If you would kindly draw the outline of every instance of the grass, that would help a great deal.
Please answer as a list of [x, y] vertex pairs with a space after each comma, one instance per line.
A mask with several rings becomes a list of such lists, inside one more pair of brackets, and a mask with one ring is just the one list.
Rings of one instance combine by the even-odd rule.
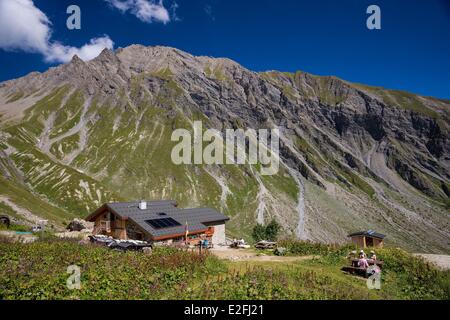
[[4, 202], [0, 202], [0, 215], [5, 215], [15, 217], [17, 217], [17, 212], [12, 208], [5, 203]]
[[56, 137], [68, 131], [73, 127], [81, 120], [81, 116], [84, 102], [83, 94], [79, 91], [75, 91], [68, 99], [63, 107], [55, 111], [56, 115], [54, 125], [50, 134], [50, 138]]
[[[323, 256], [319, 258], [288, 263], [266, 262], [225, 262], [211, 255], [200, 255], [190, 252], [168, 248], [156, 248], [150, 256], [136, 251], [123, 253], [92, 245], [82, 245], [74, 241], [50, 239], [46, 238], [31, 244], [23, 244], [0, 242], [0, 299], [226, 299], [236, 299], [240, 300], [253, 299], [449, 299], [449, 273], [438, 271], [423, 261], [401, 250], [392, 248], [377, 250], [378, 256], [386, 262], [383, 269], [381, 290], [368, 290], [364, 279], [344, 274], [339, 270], [346, 263], [347, 246], [331, 246], [297, 243], [296, 247], [306, 253], [321, 252]], [[77, 265], [81, 272], [81, 290], [69, 290], [66, 285], [69, 275], [66, 268], [71, 265]]]
[[[66, 219], [70, 219], [75, 217], [75, 215], [69, 213], [57, 207], [48, 201], [48, 199], [40, 197], [30, 190], [25, 186], [0, 176], [0, 194], [3, 195], [19, 206], [45, 219], [49, 219], [53, 222], [60, 222]], [[7, 204], [3, 204], [2, 211], [9, 215], [12, 208], [9, 211], [3, 207]], [[16, 213], [10, 215], [17, 218], [22, 218]]]
[[[0, 299], [157, 299], [176, 298], [185, 293], [189, 285], [194, 285], [196, 279], [209, 274], [216, 273], [221, 269], [221, 263], [214, 257], [205, 255], [201, 256], [183, 251], [179, 251], [167, 249], [156, 249], [152, 255], [146, 255], [135, 252], [121, 253], [104, 248], [87, 245], [80, 245], [76, 242], [56, 240], [47, 240], [25, 245], [19, 244], [4, 243], [0, 244]], [[81, 268], [81, 290], [69, 290], [66, 285], [68, 276], [67, 267], [75, 264]]]
[[[376, 253], [378, 259], [384, 261], [382, 273], [382, 290], [379, 292], [383, 298], [394, 299], [443, 299], [448, 300], [450, 297], [450, 271], [440, 271], [421, 258], [411, 254], [401, 249], [388, 247], [383, 249], [377, 248], [372, 248]], [[357, 248], [353, 245], [330, 245], [315, 243], [293, 240], [283, 240], [278, 245], [286, 247], [289, 255], [320, 255], [320, 257], [303, 263], [315, 269], [319, 268], [338, 277], [340, 276], [340, 268], [349, 264], [346, 257], [349, 252]], [[372, 249], [368, 248], [366, 252]]]
[[338, 161], [336, 160], [334, 164], [338, 170], [337, 175], [340, 175], [344, 177], [346, 181], [350, 183], [368, 195], [368, 196], [373, 197], [375, 193], [375, 190], [364, 180], [358, 175], [348, 168], [343, 165]]
[[63, 159], [65, 155], [67, 155], [76, 150], [79, 146], [80, 139], [80, 135], [78, 133], [73, 135], [72, 135], [52, 144], [50, 151], [57, 159], [61, 160]]
[[0, 225], [0, 231], [9, 231], [26, 232], [30, 232], [31, 228], [27, 226], [16, 224], [10, 224], [10, 225], [8, 228], [4, 225]]
[[212, 78], [217, 80], [231, 83], [232, 81], [224, 72], [222, 67], [219, 65], [218, 65], [213, 68], [210, 66], [206, 66], [204, 70], [205, 73], [208, 78]]
[[[439, 118], [439, 114], [434, 110], [424, 105], [418, 96], [414, 94], [407, 92], [399, 90], [393, 90], [385, 89], [380, 87], [376, 87], [359, 84], [352, 84], [355, 88], [369, 91], [376, 94], [381, 98], [384, 103], [391, 107], [397, 107], [405, 110], [409, 110], [417, 113], [425, 115], [433, 119]], [[446, 103], [445, 101], [441, 101], [434, 99], [434, 101], [441, 103]]]

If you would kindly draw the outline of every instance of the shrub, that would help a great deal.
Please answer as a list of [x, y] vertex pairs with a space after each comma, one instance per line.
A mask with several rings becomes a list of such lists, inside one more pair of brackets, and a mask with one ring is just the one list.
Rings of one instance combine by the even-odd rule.
[[272, 219], [266, 226], [259, 224], [255, 225], [253, 229], [252, 234], [253, 239], [257, 242], [262, 240], [275, 241], [278, 239], [278, 235], [281, 228], [281, 227], [275, 219]]
[[258, 224], [255, 225], [252, 232], [252, 236], [255, 241], [258, 242], [262, 240], [265, 240], [266, 236], [266, 230], [264, 226], [258, 223]]
[[405, 297], [415, 299], [434, 299], [438, 298], [447, 300], [450, 299], [450, 271], [440, 271], [420, 257], [414, 256], [404, 250], [397, 248], [386, 248], [377, 250], [377, 257], [384, 261], [383, 271], [386, 276], [388, 282], [395, 277], [396, 282], [395, 286], [401, 291], [400, 294]]
[[267, 240], [272, 241], [276, 241], [278, 238], [278, 234], [280, 230], [281, 227], [275, 219], [272, 219], [268, 225], [266, 226], [265, 231], [266, 236]]
[[318, 243], [307, 241], [302, 241], [294, 239], [286, 239], [279, 241], [278, 245], [287, 249], [289, 255], [301, 255], [299, 256], [308, 255], [333, 256], [339, 257], [344, 256], [351, 250], [355, 250], [355, 246], [352, 244], [341, 245], [337, 244], [328, 244]]

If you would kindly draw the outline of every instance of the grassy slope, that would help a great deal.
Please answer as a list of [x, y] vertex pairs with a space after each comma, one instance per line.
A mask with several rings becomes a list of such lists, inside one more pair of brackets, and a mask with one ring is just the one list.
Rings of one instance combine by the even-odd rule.
[[[66, 86], [56, 89], [27, 110], [22, 122], [2, 129], [10, 135], [6, 143], [16, 150], [10, 157], [25, 178], [26, 187], [13, 179], [6, 182], [24, 190], [20, 193], [32, 193], [35, 200], [59, 208], [58, 214], [41, 214], [45, 217], [52, 216], [57, 223], [75, 216], [84, 217], [97, 206], [107, 201], [168, 198], [177, 200], [181, 207], [207, 206], [217, 208], [232, 217], [228, 229], [232, 233], [249, 239], [256, 215], [258, 184], [248, 168], [226, 165], [215, 168], [216, 173], [225, 181], [230, 192], [224, 204], [221, 200], [222, 192], [220, 185], [202, 166], [188, 165], [175, 166], [171, 160], [171, 151], [177, 142], [171, 141], [171, 132], [177, 128], [191, 128], [191, 122], [205, 116], [194, 110], [191, 115], [186, 115], [176, 108], [174, 100], [181, 94], [180, 89], [165, 70], [153, 76], [164, 82], [164, 89], [154, 97], [146, 96], [135, 106], [123, 95], [119, 101], [93, 99], [85, 115], [88, 140], [85, 147], [70, 164], [63, 164], [64, 157], [77, 149], [81, 139], [80, 131], [52, 144], [47, 155], [36, 146], [44, 134], [45, 123], [53, 115], [54, 122], [48, 133], [50, 140], [67, 132], [81, 120], [82, 106], [85, 100], [78, 90], [73, 92]], [[275, 195], [287, 193], [287, 202], [294, 208], [297, 190], [294, 181], [283, 171], [278, 175], [264, 179], [267, 189]], [[141, 83], [147, 74], [134, 80], [131, 95], [138, 95], [142, 93]], [[40, 215], [42, 210], [31, 201], [30, 211]], [[20, 203], [25, 202], [26, 197], [14, 197]], [[5, 196], [13, 197], [12, 193], [0, 190]], [[7, 147], [3, 141], [3, 150]]]
[[[0, 194], [6, 197], [20, 207], [25, 209], [34, 214], [45, 219], [58, 222], [66, 222], [75, 216], [40, 197], [31, 191], [25, 186], [6, 179], [0, 176]], [[3, 204], [9, 208], [1, 211], [5, 214], [10, 214], [14, 217], [21, 219], [23, 217], [15, 212], [11, 213], [12, 208], [11, 208], [5, 204]]]
[[[201, 166], [175, 166], [170, 159], [171, 148], [176, 144], [169, 139], [174, 128], [189, 128], [191, 121], [204, 118], [197, 109], [189, 115], [177, 108], [177, 99], [184, 92], [174, 80], [169, 68], [159, 72], [137, 76], [132, 81], [131, 100], [140, 102], [134, 105], [123, 95], [120, 101], [93, 101], [87, 112], [88, 144], [70, 165], [61, 164], [62, 160], [79, 146], [81, 135], [77, 133], [53, 144], [50, 149], [50, 155], [44, 153], [36, 147], [37, 141], [43, 132], [45, 120], [53, 113], [56, 121], [49, 133], [49, 138], [54, 138], [68, 131], [80, 121], [85, 98], [77, 91], [72, 92], [68, 86], [57, 88], [26, 111], [24, 121], [5, 130], [12, 136], [7, 142], [17, 150], [12, 159], [25, 176], [26, 187], [14, 180], [5, 182], [3, 194], [10, 197], [15, 195], [5, 187], [12, 183], [19, 192], [34, 199], [28, 205], [31, 211], [46, 217], [51, 216], [59, 222], [75, 216], [83, 217], [101, 203], [116, 200], [123, 200], [172, 198], [178, 201], [181, 207], [208, 206], [219, 209], [232, 218], [227, 227], [230, 236], [249, 238], [256, 219], [257, 197], [260, 186], [248, 167], [221, 166], [218, 170], [219, 175], [224, 178], [230, 191], [225, 204], [221, 202], [221, 187]], [[333, 77], [315, 77], [299, 72], [294, 74], [262, 73], [264, 78], [281, 87], [288, 99], [295, 101], [303, 97], [317, 99], [332, 107], [344, 101], [347, 93], [341, 87], [342, 81]], [[367, 182], [367, 173], [357, 174], [341, 163], [318, 153], [311, 142], [299, 137], [294, 143], [297, 150], [304, 155], [309, 165], [327, 179], [356, 194], [363, 192], [371, 199], [375, 192]], [[291, 227], [295, 230], [296, 218], [295, 206], [298, 189], [293, 179], [282, 170], [277, 176], [262, 177], [263, 184], [271, 193], [273, 203], [267, 206], [266, 216], [281, 213]], [[398, 107], [412, 108], [416, 111], [426, 108], [416, 96], [391, 91], [388, 95], [392, 100], [386, 101]], [[150, 77], [162, 80], [162, 90], [151, 96], [145, 91], [145, 82]], [[220, 68], [208, 68], [207, 76], [222, 81], [228, 81]], [[312, 87], [302, 87], [304, 77], [313, 82]], [[363, 87], [380, 95], [385, 92], [371, 87]], [[25, 203], [25, 198], [14, 196], [18, 203]], [[291, 85], [281, 82], [280, 78], [291, 80]]]

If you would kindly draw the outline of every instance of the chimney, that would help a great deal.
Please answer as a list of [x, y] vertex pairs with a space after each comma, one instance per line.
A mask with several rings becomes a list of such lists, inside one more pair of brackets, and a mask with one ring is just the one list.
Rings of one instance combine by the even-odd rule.
[[142, 210], [146, 210], [147, 208], [147, 204], [145, 200], [141, 200], [139, 203], [139, 209]]

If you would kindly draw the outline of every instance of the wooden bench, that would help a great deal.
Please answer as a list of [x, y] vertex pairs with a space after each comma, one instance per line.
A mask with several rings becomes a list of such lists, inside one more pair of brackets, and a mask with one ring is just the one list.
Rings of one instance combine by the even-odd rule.
[[341, 269], [341, 270], [348, 273], [353, 274], [355, 274], [359, 276], [366, 277], [367, 277], [366, 269], [357, 267], [350, 266], [346, 266]]
[[[377, 265], [380, 269], [382, 269], [384, 264], [384, 261], [378, 260], [367, 259], [369, 266], [373, 265]], [[352, 259], [351, 264], [352, 262], [352, 267], [354, 267], [358, 268], [359, 266], [359, 259]]]
[[[367, 269], [359, 267], [358, 260], [360, 259], [352, 259], [351, 262], [352, 265], [341, 268], [342, 271], [364, 277], [368, 277], [367, 270]], [[369, 266], [376, 265], [377, 265], [381, 270], [384, 264], [384, 261], [367, 259]]]

